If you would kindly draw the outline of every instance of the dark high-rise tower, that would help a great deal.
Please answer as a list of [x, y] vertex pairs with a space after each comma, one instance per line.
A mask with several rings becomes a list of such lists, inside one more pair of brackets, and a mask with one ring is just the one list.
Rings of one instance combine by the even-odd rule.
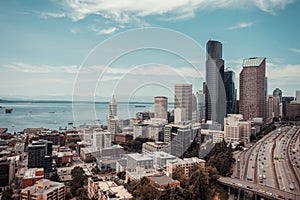
[[233, 71], [226, 69], [226, 70], [224, 73], [224, 85], [226, 93], [226, 114], [235, 114], [236, 112], [236, 90], [234, 80], [235, 74]]
[[223, 119], [226, 113], [225, 96], [225, 91], [223, 82], [224, 78], [224, 61], [222, 58], [222, 43], [218, 41], [213, 41], [209, 40], [206, 45], [207, 52], [206, 65], [206, 89], [207, 87], [206, 94], [206, 120], [211, 120], [223, 124]]

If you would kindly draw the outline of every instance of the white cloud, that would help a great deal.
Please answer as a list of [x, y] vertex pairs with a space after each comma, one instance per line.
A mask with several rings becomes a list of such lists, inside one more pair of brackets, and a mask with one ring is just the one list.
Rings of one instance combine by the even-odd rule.
[[254, 24], [251, 22], [244, 22], [237, 25], [226, 28], [229, 30], [234, 30], [235, 29], [246, 28], [250, 27]]
[[150, 76], [168, 76], [168, 77], [172, 76], [193, 77], [204, 77], [204, 73], [195, 69], [191, 67], [175, 67], [163, 65], [146, 65], [144, 66], [140, 66], [133, 68], [127, 69], [129, 68], [104, 67], [106, 66], [90, 66], [82, 69], [83, 74], [84, 73], [103, 73], [105, 77], [106, 76], [118, 75], [135, 75], [139, 76], [143, 75]]
[[78, 27], [74, 27], [69, 29], [71, 33], [74, 33], [75, 34], [80, 32], [80, 29]]
[[74, 65], [64, 66], [59, 66], [41, 65], [33, 65], [20, 62], [15, 62], [8, 64], [7, 64], [3, 66], [19, 72], [30, 73], [53, 73], [57, 72], [72, 73], [77, 73], [78, 69], [78, 66]]
[[[64, 0], [58, 4], [63, 6], [66, 11], [64, 15], [75, 21], [81, 20], [90, 15], [99, 15], [103, 18], [118, 22], [119, 24], [134, 23], [144, 24], [143, 16], [158, 16], [162, 19], [168, 20], [177, 19], [182, 19], [194, 17], [196, 11], [200, 10], [215, 9], [238, 8], [238, 9], [250, 6], [254, 6], [263, 11], [273, 13], [279, 9], [283, 9], [295, 0], [217, 0], [175, 0], [145, 0], [141, 1], [133, 0], [90, 0]], [[46, 17], [53, 17], [62, 16], [61, 14], [55, 15], [52, 13], [46, 13]]]
[[287, 79], [288, 82], [292, 82], [291, 79], [299, 80], [299, 73], [298, 73], [300, 70], [300, 64], [292, 65], [291, 64], [283, 65], [283, 64], [279, 66], [274, 64], [270, 66], [268, 66], [269, 64], [267, 63], [267, 76], [271, 79]]
[[289, 50], [296, 53], [300, 54], [300, 49], [293, 48], [289, 48], [291, 49], [287, 49]]
[[40, 17], [45, 19], [52, 18], [63, 18], [67, 16], [65, 13], [59, 13], [45, 12], [39, 12]]
[[118, 30], [116, 27], [110, 27], [110, 28], [99, 30], [101, 31], [98, 31], [97, 35], [102, 35], [111, 34]]

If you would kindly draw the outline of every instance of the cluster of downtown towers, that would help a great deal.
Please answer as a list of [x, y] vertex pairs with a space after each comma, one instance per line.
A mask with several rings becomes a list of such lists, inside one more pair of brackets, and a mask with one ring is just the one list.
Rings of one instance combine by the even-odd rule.
[[[239, 101], [237, 99], [237, 91], [235, 87], [234, 79], [235, 75], [233, 71], [229, 70], [224, 70], [224, 61], [222, 58], [222, 42], [209, 40], [206, 45], [207, 56], [206, 61], [206, 82], [203, 83], [203, 91], [198, 91], [195, 96], [192, 93], [192, 85], [188, 84], [175, 84], [175, 101], [174, 110], [175, 122], [188, 120], [193, 120], [193, 112], [198, 112], [197, 116], [200, 116], [200, 120], [209, 120], [223, 125], [224, 117], [228, 114], [234, 114], [238, 113], [243, 115], [244, 120], [255, 118], [261, 118], [266, 124], [267, 95], [267, 78], [265, 74], [266, 57], [256, 57], [244, 59], [242, 64], [243, 68], [240, 74]], [[198, 102], [196, 104], [197, 109], [195, 109], [194, 102]]]

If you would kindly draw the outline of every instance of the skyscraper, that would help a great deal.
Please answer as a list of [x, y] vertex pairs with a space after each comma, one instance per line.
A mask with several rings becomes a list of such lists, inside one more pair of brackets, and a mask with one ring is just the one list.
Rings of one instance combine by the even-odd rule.
[[226, 93], [226, 114], [235, 114], [236, 112], [236, 90], [234, 80], [235, 74], [232, 70], [226, 69], [226, 70], [224, 73], [224, 85]]
[[257, 117], [263, 118], [264, 122], [266, 122], [266, 90], [267, 92], [266, 83], [265, 70], [266, 58], [260, 58], [254, 57], [256, 58], [243, 59], [243, 68], [240, 74], [240, 96], [239, 107], [240, 111], [239, 113], [243, 115], [245, 120], [252, 118]]
[[190, 84], [175, 84], [175, 103], [174, 107], [176, 112], [175, 113], [175, 120], [176, 118], [176, 113], [181, 116], [180, 119], [180, 121], [188, 121], [192, 120], [192, 85]]
[[223, 119], [226, 113], [225, 96], [225, 91], [223, 82], [224, 78], [224, 61], [222, 58], [222, 43], [218, 41], [213, 41], [209, 40], [206, 45], [207, 50], [206, 67], [206, 83], [207, 87], [206, 96], [206, 120], [211, 120], [223, 124]]
[[203, 91], [199, 90], [196, 92], [197, 102], [197, 109], [198, 117], [198, 121], [203, 121], [201, 120], [205, 119], [205, 113], [206, 109], [205, 106], [206, 108], [205, 103], [205, 93]]
[[297, 90], [296, 93], [296, 102], [299, 103], [300, 103], [300, 90]]
[[280, 106], [282, 102], [282, 92], [279, 88], [275, 88], [277, 89], [273, 90], [273, 107], [274, 117], [278, 118], [280, 117], [282, 112], [281, 113], [280, 107], [282, 106]]
[[155, 112], [154, 114], [155, 118], [162, 118], [167, 120], [168, 116], [167, 110], [168, 112], [168, 98], [164, 96], [158, 96], [154, 98], [154, 112]]
[[110, 119], [115, 117], [116, 115], [117, 117], [117, 103], [115, 99], [114, 95], [113, 95], [109, 104], [109, 117]]
[[267, 119], [267, 123], [271, 123], [273, 122], [274, 112], [274, 96], [272, 95], [268, 95], [268, 106]]
[[273, 96], [276, 97], [278, 96], [281, 103], [282, 101], [282, 90], [278, 88], [277, 88], [273, 90]]

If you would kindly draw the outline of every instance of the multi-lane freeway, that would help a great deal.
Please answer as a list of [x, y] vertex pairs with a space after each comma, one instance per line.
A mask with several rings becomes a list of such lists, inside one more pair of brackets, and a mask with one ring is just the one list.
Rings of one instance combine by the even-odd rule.
[[300, 141], [299, 134], [300, 128], [296, 126], [277, 126], [277, 129], [271, 132], [255, 143], [249, 145], [247, 150], [235, 154], [236, 162], [235, 169], [232, 178], [239, 179], [246, 182], [259, 185], [261, 187], [266, 187], [274, 189], [275, 191], [291, 193], [291, 194], [300, 195], [300, 161], [299, 157], [300, 147]]

